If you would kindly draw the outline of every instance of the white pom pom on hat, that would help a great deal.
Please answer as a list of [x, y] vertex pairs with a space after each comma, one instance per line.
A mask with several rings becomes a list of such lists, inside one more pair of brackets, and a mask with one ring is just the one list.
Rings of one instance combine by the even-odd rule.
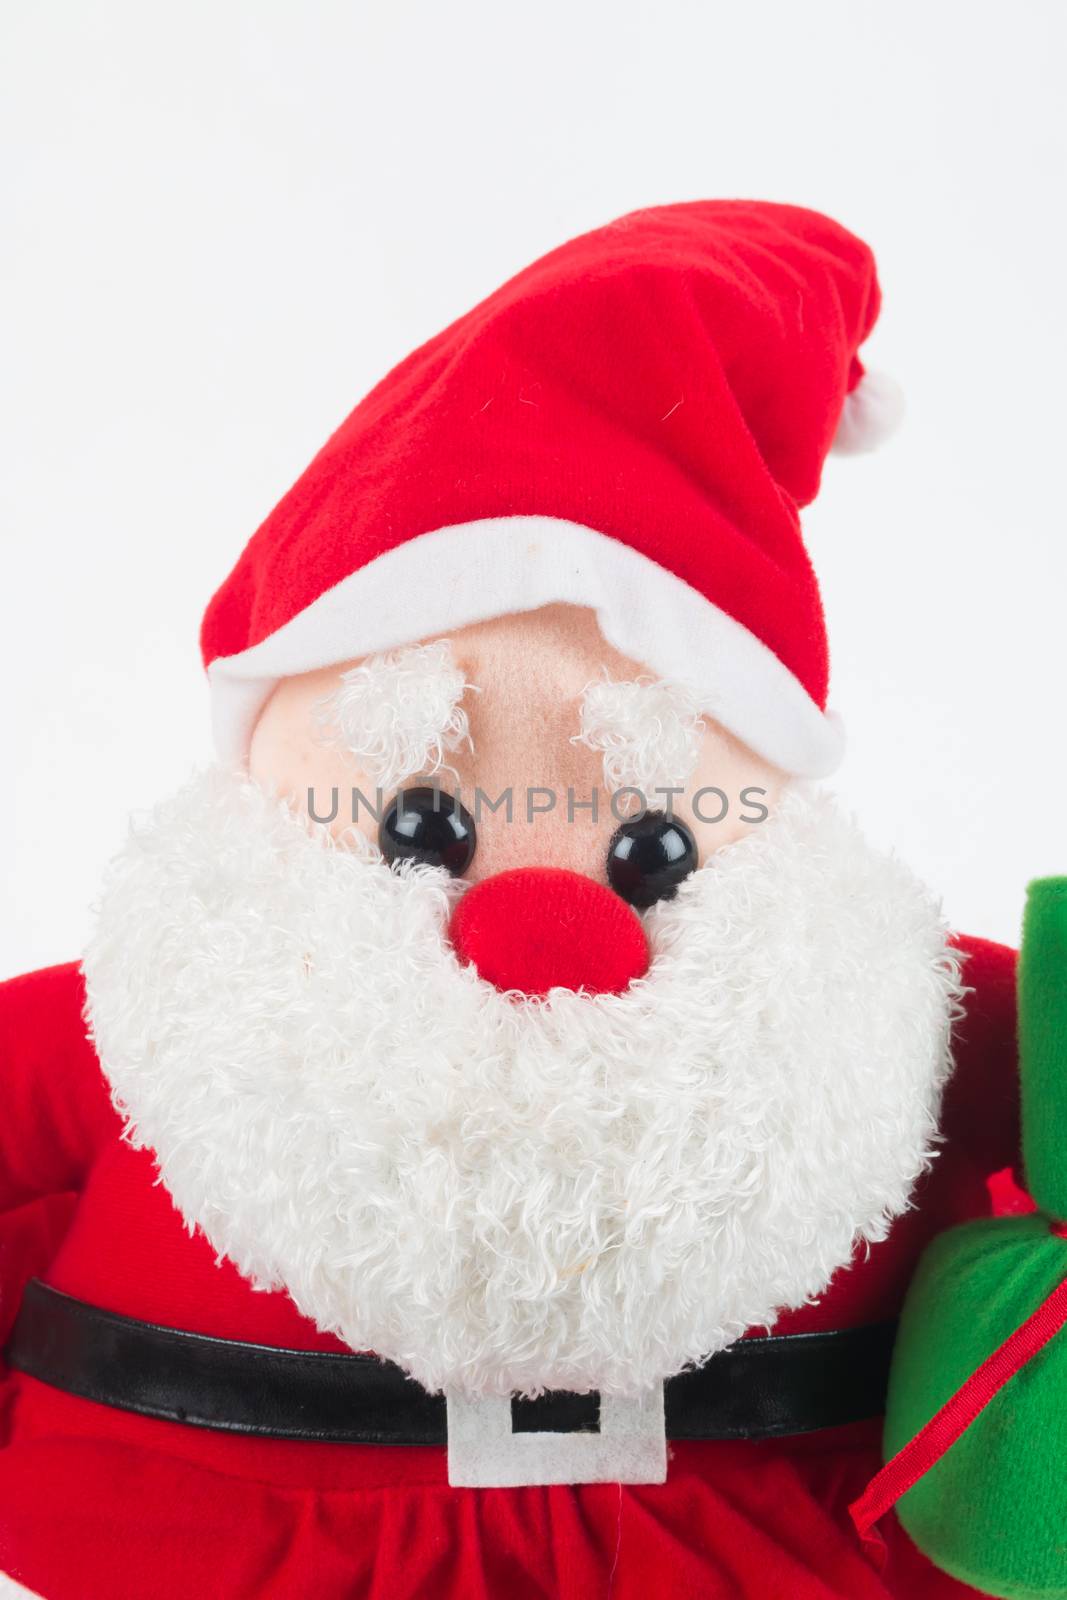
[[896, 431], [903, 417], [905, 406], [904, 391], [893, 377], [879, 371], [866, 371], [846, 397], [832, 445], [834, 454], [847, 455], [866, 453], [875, 449]]

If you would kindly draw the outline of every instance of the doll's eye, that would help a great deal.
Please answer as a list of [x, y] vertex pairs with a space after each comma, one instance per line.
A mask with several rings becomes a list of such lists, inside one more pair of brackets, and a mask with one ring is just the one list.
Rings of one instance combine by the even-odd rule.
[[420, 786], [399, 792], [382, 819], [379, 828], [379, 843], [384, 859], [390, 864], [402, 860], [412, 860], [421, 864], [444, 867], [453, 876], [459, 877], [470, 864], [476, 849], [476, 832], [474, 820], [457, 798], [432, 786]]
[[623, 823], [614, 834], [608, 849], [607, 874], [610, 885], [619, 896], [637, 909], [643, 909], [674, 895], [679, 884], [698, 867], [698, 853], [694, 836], [684, 822], [661, 811], [651, 811], [636, 819]]

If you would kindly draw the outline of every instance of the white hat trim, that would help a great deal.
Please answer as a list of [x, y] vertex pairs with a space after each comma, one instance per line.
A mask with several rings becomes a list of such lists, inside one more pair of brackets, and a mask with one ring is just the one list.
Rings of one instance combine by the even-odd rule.
[[420, 640], [434, 638], [481, 620], [561, 602], [593, 608], [606, 640], [662, 677], [688, 688], [704, 711], [765, 759], [793, 776], [825, 777], [838, 765], [845, 745], [839, 720], [823, 712], [786, 665], [754, 634], [681, 579], [617, 539], [570, 521], [534, 515], [484, 519], [423, 534], [387, 551], [333, 586], [272, 634], [245, 651], [213, 661], [209, 669], [216, 746], [223, 761], [239, 761], [245, 758], [256, 721], [278, 680]]

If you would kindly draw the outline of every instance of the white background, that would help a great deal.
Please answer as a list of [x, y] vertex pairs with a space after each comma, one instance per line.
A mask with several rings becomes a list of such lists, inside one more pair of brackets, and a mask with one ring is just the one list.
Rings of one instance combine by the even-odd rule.
[[78, 954], [101, 867], [122, 836], [125, 814], [171, 791], [208, 751], [206, 697], [195, 644], [201, 609], [255, 526], [356, 399], [392, 363], [537, 253], [624, 210], [676, 199], [743, 194], [825, 208], [875, 245], [887, 302], [869, 357], [903, 382], [911, 407], [904, 431], [876, 457], [831, 463], [806, 525], [826, 596], [834, 655], [834, 702], [849, 724], [852, 749], [837, 786], [879, 840], [893, 843], [942, 893], [957, 926], [1012, 940], [1028, 877], [1067, 868], [1063, 708], [1064, 482], [1063, 8], [1059, 4], [667, 3], [494, 3], [262, 4], [7, 3], [3, 8], [4, 466], [0, 621], [2, 906], [0, 976]]

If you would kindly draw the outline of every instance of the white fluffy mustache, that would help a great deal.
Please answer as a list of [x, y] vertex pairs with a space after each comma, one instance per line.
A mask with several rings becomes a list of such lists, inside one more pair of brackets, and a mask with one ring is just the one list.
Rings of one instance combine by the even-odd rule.
[[250, 783], [216, 771], [190, 785], [129, 842], [111, 870], [86, 962], [90, 1020], [102, 1061], [135, 1142], [152, 1148], [179, 1211], [260, 1287], [283, 1288], [318, 1326], [397, 1362], [427, 1387], [500, 1394], [558, 1388], [632, 1395], [818, 1294], [860, 1241], [882, 1238], [931, 1155], [960, 979], [937, 907], [903, 867], [871, 850], [827, 799], [791, 794], [780, 815], [716, 857], [646, 918], [653, 965], [626, 994], [591, 997], [557, 990], [544, 1001], [516, 1002], [457, 964], [444, 933], [459, 886], [426, 868], [399, 873], [335, 847]]

